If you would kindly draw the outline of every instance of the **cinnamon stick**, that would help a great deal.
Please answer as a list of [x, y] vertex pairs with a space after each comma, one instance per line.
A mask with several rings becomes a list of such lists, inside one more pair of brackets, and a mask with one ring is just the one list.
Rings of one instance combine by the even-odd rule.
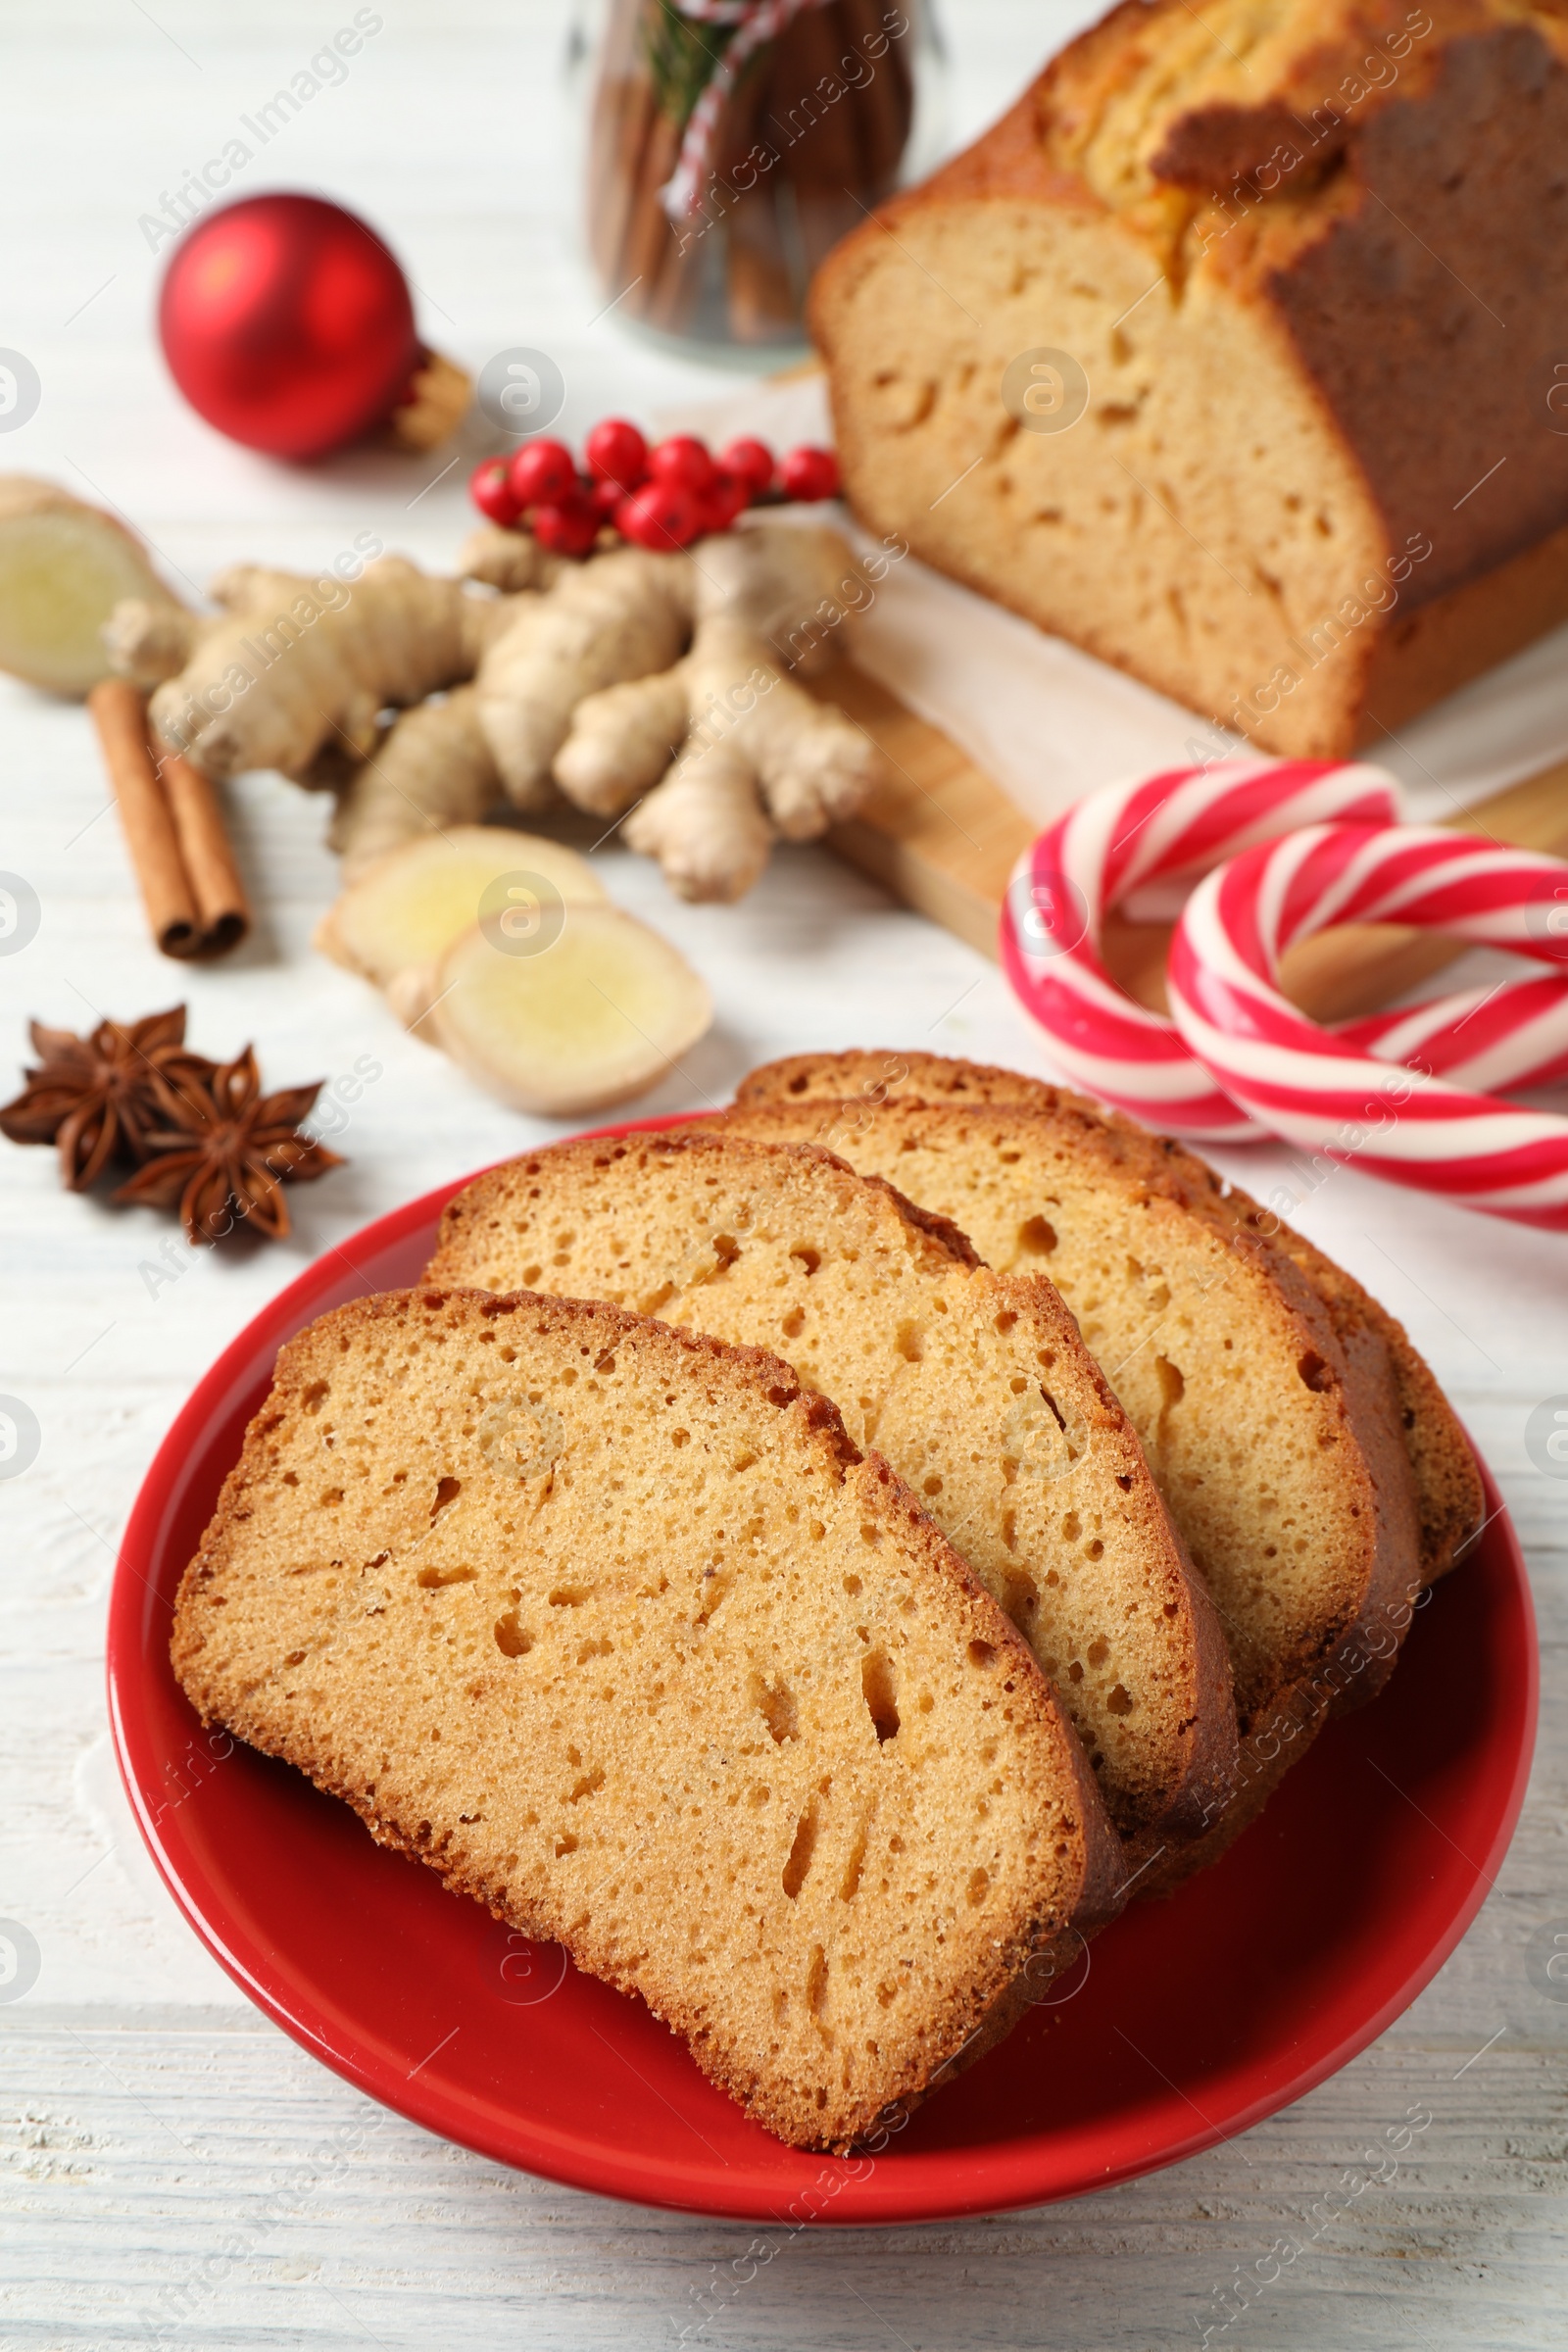
[[664, 211], [661, 190], [677, 164], [682, 134], [668, 119], [662, 116], [644, 155], [651, 175], [643, 197], [649, 209], [647, 276], [640, 314], [647, 325], [673, 334], [681, 332], [696, 307], [710, 250], [707, 242], [707, 216], [703, 213], [677, 225]]
[[169, 800], [155, 768], [148, 745], [144, 696], [126, 680], [107, 679], [95, 686], [87, 696], [87, 707], [98, 736], [150, 928], [159, 950], [172, 957], [190, 958], [202, 952], [201, 924]]
[[240, 945], [251, 929], [251, 910], [226, 831], [217, 792], [213, 782], [154, 734], [149, 742], [167, 797], [201, 929], [200, 954], [213, 957]]
[[[749, 344], [794, 339], [800, 334], [800, 273], [793, 270], [779, 211], [779, 187], [773, 176], [777, 162], [772, 139], [760, 123], [760, 110], [769, 87], [766, 51], [745, 70], [726, 109], [715, 150], [713, 177], [724, 185], [729, 199], [723, 226], [725, 282], [729, 330], [736, 341]], [[751, 158], [759, 147], [775, 159], [760, 172]], [[743, 169], [749, 173], [746, 185], [739, 184]]]
[[632, 159], [632, 196], [618, 270], [620, 284], [627, 289], [624, 307], [626, 315], [646, 317], [661, 272], [677, 241], [658, 193], [674, 169], [679, 149], [679, 133], [670, 120], [656, 108], [651, 113], [643, 145]]
[[150, 928], [161, 952], [179, 960], [220, 955], [238, 945], [250, 930], [251, 914], [214, 787], [206, 777], [150, 733], [145, 697], [126, 680], [104, 680], [88, 694], [87, 706], [99, 738]]
[[608, 296], [622, 293], [625, 281], [617, 275], [636, 191], [635, 178], [637, 164], [654, 120], [655, 102], [651, 84], [644, 74], [628, 70], [625, 74], [601, 85], [600, 106], [613, 116], [601, 152], [595, 155], [587, 194], [591, 247], [598, 274]]
[[[835, 71], [842, 48], [836, 19], [824, 8], [796, 17], [773, 46], [769, 114], [786, 137], [781, 167], [795, 193], [797, 217], [808, 271], [812, 273], [827, 254], [863, 218], [863, 204], [856, 196], [870, 179], [858, 131], [858, 96]], [[823, 85], [840, 94], [824, 98]]]
[[799, 331], [799, 305], [772, 190], [755, 190], [738, 199], [727, 221], [728, 313], [731, 331], [738, 342], [749, 344], [782, 340]]
[[[843, 25], [847, 52], [859, 54], [870, 68], [868, 77], [857, 85], [855, 92], [858, 128], [866, 159], [867, 184], [858, 190], [868, 203], [880, 202], [893, 188], [912, 125], [913, 96], [911, 68], [906, 50], [913, 32], [889, 39], [882, 22], [882, 0], [839, 0], [834, 12]], [[879, 38], [886, 44], [877, 58], [871, 51]]]

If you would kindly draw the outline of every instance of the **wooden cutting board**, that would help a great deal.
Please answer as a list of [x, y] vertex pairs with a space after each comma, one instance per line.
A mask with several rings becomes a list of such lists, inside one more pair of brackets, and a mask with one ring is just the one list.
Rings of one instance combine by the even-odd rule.
[[[865, 730], [884, 755], [885, 778], [858, 816], [830, 833], [831, 847], [906, 902], [995, 960], [1000, 908], [1014, 863], [1038, 829], [988, 775], [946, 736], [853, 664], [843, 663], [810, 685], [819, 700], [835, 702]], [[1371, 1010], [1416, 984], [1464, 952], [1464, 944], [1401, 926], [1341, 926], [1293, 950], [1281, 976], [1293, 999], [1314, 1019], [1335, 1020]], [[1568, 762], [1564, 760], [1445, 820], [1455, 829], [1486, 833], [1501, 844], [1568, 855]], [[1164, 970], [1169, 925], [1129, 923], [1112, 915], [1106, 923], [1102, 947], [1108, 966], [1130, 994], [1153, 1009], [1165, 1011]]]

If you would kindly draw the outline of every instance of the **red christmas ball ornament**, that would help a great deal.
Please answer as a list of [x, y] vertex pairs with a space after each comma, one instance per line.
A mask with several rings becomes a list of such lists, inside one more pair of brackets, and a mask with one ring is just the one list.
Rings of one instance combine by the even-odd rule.
[[199, 415], [229, 438], [271, 455], [298, 460], [322, 456], [385, 423], [407, 399], [423, 360], [408, 286], [396, 259], [366, 222], [337, 205], [305, 195], [270, 194], [245, 199], [206, 215], [171, 256], [159, 304], [159, 333], [174, 382]]
[[839, 464], [833, 451], [802, 444], [786, 453], [779, 465], [780, 485], [787, 500], [812, 503], [837, 497], [841, 484]]

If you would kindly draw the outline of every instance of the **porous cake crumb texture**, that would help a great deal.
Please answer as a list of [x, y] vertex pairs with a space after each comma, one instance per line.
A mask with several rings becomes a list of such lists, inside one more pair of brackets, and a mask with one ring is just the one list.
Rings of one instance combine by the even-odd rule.
[[846, 2146], [893, 2101], [915, 2099], [1008, 2005], [1031, 1955], [1113, 1907], [1120, 1860], [1078, 1745], [1016, 1633], [879, 1457], [858, 1458], [836, 1412], [775, 1359], [639, 1322], [609, 1307], [429, 1291], [368, 1299], [328, 1315], [291, 1344], [180, 1592], [173, 1647], [176, 1672], [204, 1718], [295, 1764], [358, 1809], [379, 1838], [417, 1855], [527, 1934], [564, 1942], [580, 1966], [642, 1998], [687, 2039], [702, 2067], [773, 2132], [799, 2144]]

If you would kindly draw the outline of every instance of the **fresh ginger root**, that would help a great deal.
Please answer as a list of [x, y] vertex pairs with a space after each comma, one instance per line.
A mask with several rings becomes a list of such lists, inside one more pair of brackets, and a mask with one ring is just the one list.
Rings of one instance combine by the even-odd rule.
[[504, 888], [506, 902], [492, 918], [505, 947], [547, 946], [561, 909], [568, 906], [606, 903], [607, 894], [587, 859], [564, 844], [499, 825], [461, 825], [404, 842], [357, 881], [349, 881], [316, 930], [315, 945], [334, 960], [371, 980], [398, 1004], [397, 984], [407, 975], [420, 975], [456, 939], [486, 915], [486, 894]]
[[466, 683], [401, 715], [381, 744], [352, 773], [339, 798], [326, 839], [342, 857], [344, 884], [356, 882], [389, 852], [422, 836], [440, 836], [453, 827], [477, 824], [502, 799], [499, 772], [479, 725], [476, 691]]
[[[165, 738], [214, 779], [267, 766], [340, 795], [332, 835], [352, 881], [402, 841], [482, 819], [502, 799], [530, 813], [557, 806], [558, 789], [592, 813], [617, 816], [644, 793], [626, 839], [659, 858], [673, 888], [688, 899], [736, 899], [758, 878], [773, 838], [810, 839], [858, 806], [875, 775], [876, 755], [859, 729], [801, 692], [786, 673], [818, 670], [841, 649], [843, 623], [868, 597], [846, 542], [827, 529], [758, 524], [666, 555], [627, 546], [572, 564], [548, 553], [526, 533], [491, 528], [474, 533], [464, 550], [466, 579], [433, 578], [396, 556], [373, 561], [352, 584], [241, 564], [212, 584], [221, 614], [209, 618], [146, 595], [120, 601], [102, 634], [115, 670], [152, 691], [151, 719]], [[388, 708], [404, 714], [382, 732]]]
[[551, 770], [580, 700], [596, 691], [668, 667], [683, 652], [692, 623], [692, 570], [687, 559], [627, 548], [594, 558], [561, 575], [550, 594], [529, 600], [490, 644], [475, 680], [480, 727], [492, 754], [508, 800], [524, 812], [551, 805]]
[[[442, 824], [477, 821], [502, 795], [523, 811], [547, 809], [557, 787], [588, 812], [614, 817], [647, 792], [625, 835], [630, 845], [658, 857], [673, 888], [685, 898], [734, 900], [758, 879], [773, 838], [810, 839], [858, 804], [877, 772], [874, 748], [843, 715], [812, 701], [784, 673], [819, 670], [842, 649], [840, 624], [867, 596], [844, 540], [826, 529], [758, 524], [673, 555], [622, 549], [564, 569], [545, 595], [516, 594], [484, 652], [471, 687], [401, 718], [343, 802], [334, 837], [351, 877], [399, 840]], [[502, 589], [529, 576], [524, 534], [493, 529], [476, 533], [464, 554], [471, 573]]]
[[499, 826], [459, 826], [408, 840], [345, 889], [316, 931], [322, 953], [379, 985], [393, 1012], [423, 1041], [442, 1048], [499, 1098], [524, 1110], [560, 1116], [628, 1100], [658, 1082], [711, 1022], [712, 1002], [703, 981], [669, 943], [611, 903], [587, 859], [556, 841]]
[[810, 840], [859, 806], [878, 773], [878, 755], [866, 735], [835, 709], [817, 703], [786, 674], [775, 649], [794, 651], [797, 667], [809, 673], [837, 651], [832, 633], [858, 579], [844, 541], [828, 530], [753, 529], [702, 544], [695, 565], [696, 635], [683, 661], [661, 675], [630, 681], [582, 700], [555, 763], [556, 778], [571, 800], [597, 815], [615, 816], [646, 792], [623, 830], [627, 847], [656, 858], [675, 894], [692, 901], [734, 901], [751, 888], [764, 867], [772, 839]]
[[[118, 604], [103, 634], [114, 670], [154, 691], [150, 714], [160, 733], [207, 775], [221, 780], [248, 769], [272, 767], [305, 782], [323, 751], [363, 759], [376, 747], [380, 710], [421, 703], [429, 694], [471, 676], [488, 640], [511, 616], [507, 602], [468, 594], [461, 581], [428, 576], [403, 558], [384, 556], [349, 584], [331, 573], [316, 578], [251, 565], [232, 566], [212, 584], [211, 595], [224, 610], [215, 618], [136, 598]], [[548, 577], [556, 559], [543, 557], [540, 575]]]
[[121, 521], [51, 484], [21, 475], [0, 476], [0, 668], [60, 696], [81, 697], [111, 672], [101, 634], [105, 622], [122, 600], [138, 599], [150, 612], [179, 617], [180, 608], [154, 571], [140, 542]]
[[658, 677], [621, 685], [582, 702], [556, 765], [560, 782], [577, 804], [606, 815], [617, 813], [646, 790], [623, 830], [628, 848], [657, 858], [675, 894], [693, 901], [734, 901], [752, 887], [765, 865], [772, 839], [809, 840], [858, 806], [876, 776], [876, 753], [865, 734], [837, 710], [819, 704], [776, 667], [765, 638], [722, 613], [700, 623], [691, 651], [677, 666]]
[[539, 953], [527, 936], [503, 949], [477, 925], [465, 931], [420, 974], [409, 974], [416, 988], [390, 992], [413, 1033], [445, 1052], [492, 1094], [519, 1110], [546, 1116], [575, 1115], [633, 1099], [665, 1078], [711, 1024], [713, 1003], [705, 983], [668, 941], [633, 916], [611, 905], [564, 902]]

